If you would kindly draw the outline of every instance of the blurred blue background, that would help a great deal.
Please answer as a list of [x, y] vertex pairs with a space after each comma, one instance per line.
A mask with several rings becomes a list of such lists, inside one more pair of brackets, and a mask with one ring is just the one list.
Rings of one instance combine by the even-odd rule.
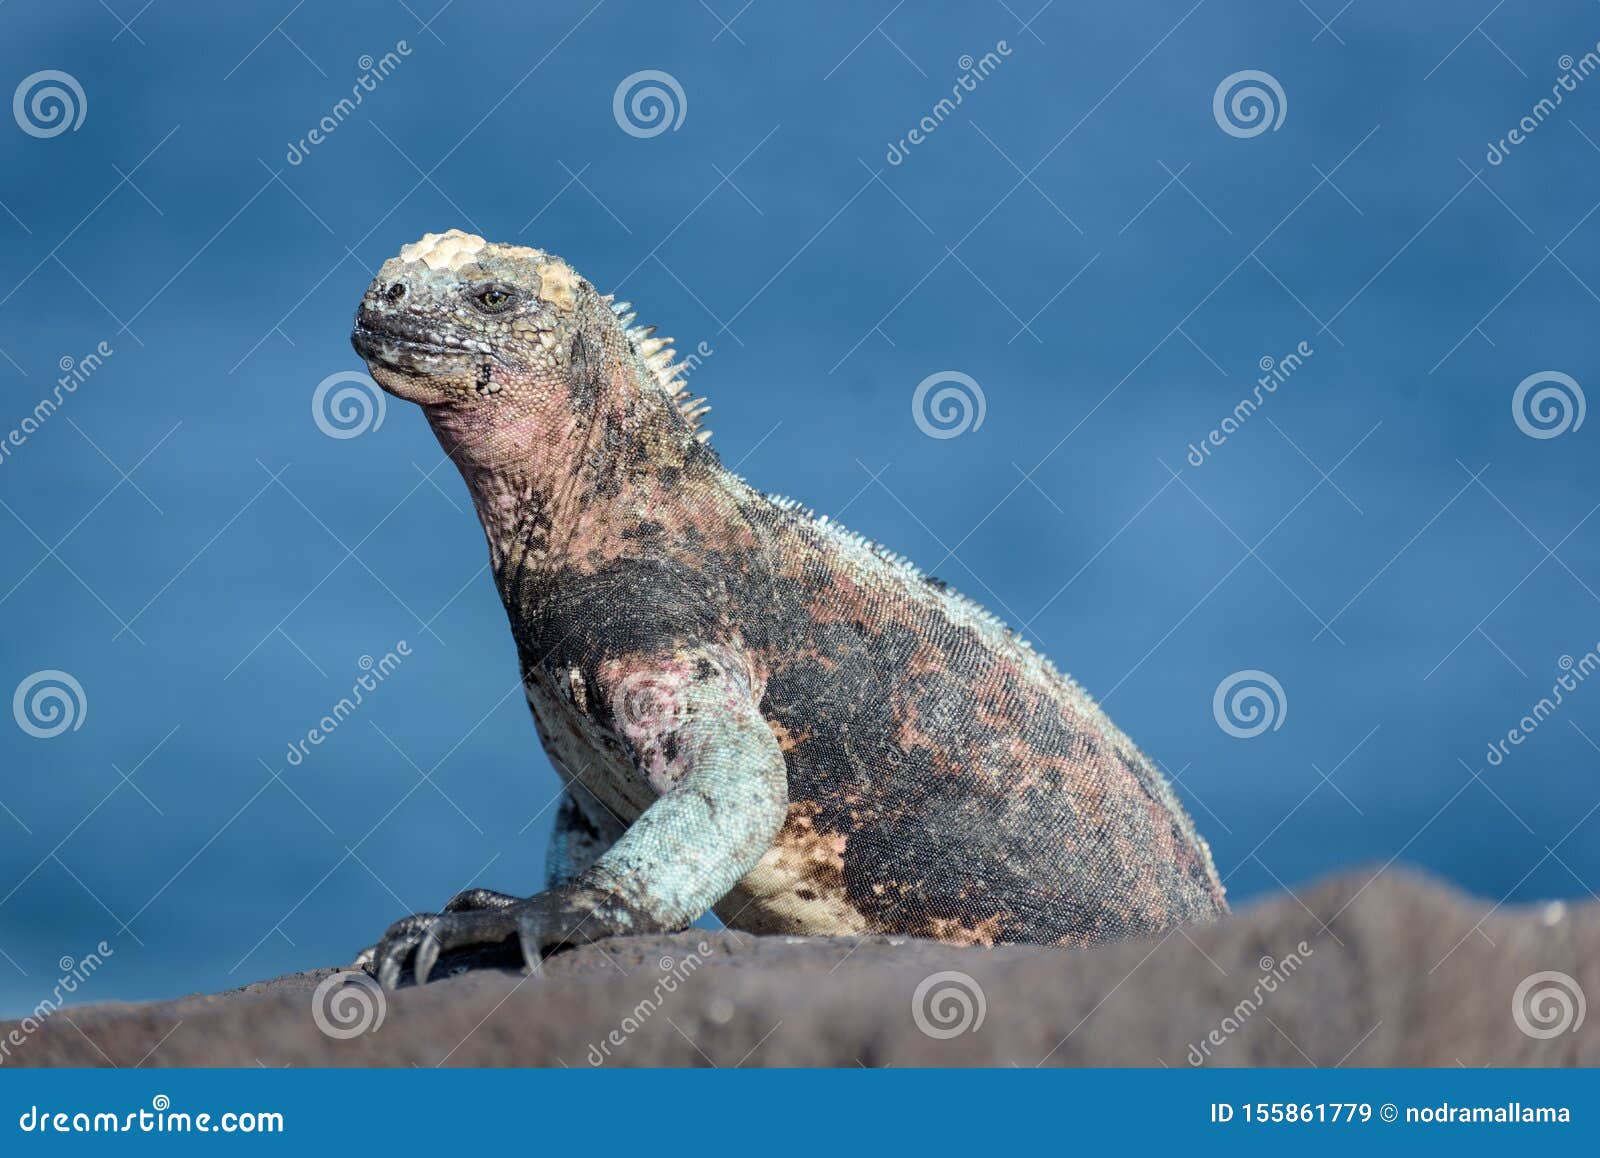
[[[78, 999], [163, 997], [346, 960], [395, 918], [472, 884], [535, 891], [557, 788], [517, 687], [514, 654], [465, 492], [417, 413], [396, 401], [359, 437], [330, 438], [313, 418], [312, 395], [329, 375], [362, 369], [346, 338], [356, 300], [379, 263], [425, 231], [457, 227], [553, 250], [705, 358], [693, 384], [714, 401], [715, 446], [758, 486], [796, 496], [917, 560], [1024, 630], [1175, 777], [1238, 903], [1348, 866], [1409, 862], [1494, 901], [1589, 896], [1600, 877], [1600, 681], [1580, 687], [1497, 766], [1486, 753], [1600, 637], [1599, 421], [1535, 439], [1513, 419], [1512, 393], [1528, 375], [1557, 370], [1592, 388], [1600, 301], [1600, 77], [1581, 81], [1496, 165], [1486, 155], [1600, 38], [1596, 5], [1476, 6], [1256, 2], [830, 5], [593, 3], [508, 7], [421, 0], [306, 7], [13, 1], [0, 10], [0, 97], [44, 69], [71, 75], [87, 109], [76, 130], [0, 117], [0, 436], [16, 431], [0, 460], [0, 700], [41, 672], [67, 672], [83, 690], [71, 728], [0, 714], [0, 1013], [30, 1008], [101, 939], [116, 952]], [[985, 397], [983, 425], [945, 439], [924, 435], [909, 406], [919, 381], [946, 369], [970, 375]], [[613, 94], [637, 71], [663, 70], [681, 86], [681, 125], [648, 137], [623, 131]], [[1284, 690], [1273, 728], [1243, 739], [1218, 726], [1213, 693], [1242, 670], [1267, 671]], [[1268, 72], [1284, 93], [1276, 129], [1225, 131], [1212, 106], [1218, 84], [1241, 69]], [[344, 725], [296, 766], [286, 752], [400, 640], [411, 652]], [[1186, 461], [1262, 373], [1304, 341], [1312, 353], [1201, 466]], [[24, 421], [102, 341], [113, 352], [39, 424]], [[987, 52], [999, 62], [951, 110], [934, 108]], [[396, 61], [353, 110], [332, 111], [389, 52]], [[893, 165], [886, 156], [927, 115], [938, 125]], [[329, 115], [337, 127], [291, 164], [290, 149]]]

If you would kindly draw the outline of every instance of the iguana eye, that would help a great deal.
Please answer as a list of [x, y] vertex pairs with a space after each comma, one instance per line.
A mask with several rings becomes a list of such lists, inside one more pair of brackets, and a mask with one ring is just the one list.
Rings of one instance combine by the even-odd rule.
[[475, 295], [475, 300], [480, 307], [487, 312], [494, 313], [502, 312], [510, 307], [515, 301], [515, 294], [511, 291], [499, 286], [491, 286], [478, 291]]

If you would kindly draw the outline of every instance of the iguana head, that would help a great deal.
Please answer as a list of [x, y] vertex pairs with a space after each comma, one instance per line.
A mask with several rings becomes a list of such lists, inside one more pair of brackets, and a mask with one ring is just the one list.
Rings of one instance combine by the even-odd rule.
[[695, 422], [707, 408], [685, 401], [680, 367], [673, 366], [669, 339], [652, 338], [652, 329], [632, 327], [633, 315], [599, 292], [561, 259], [538, 249], [489, 243], [484, 238], [453, 229], [443, 234], [428, 234], [385, 263], [365, 293], [355, 319], [351, 341], [385, 391], [422, 405], [442, 442], [464, 464], [496, 466], [504, 462], [575, 455], [607, 431], [649, 435], [652, 445], [694, 444], [705, 439]]

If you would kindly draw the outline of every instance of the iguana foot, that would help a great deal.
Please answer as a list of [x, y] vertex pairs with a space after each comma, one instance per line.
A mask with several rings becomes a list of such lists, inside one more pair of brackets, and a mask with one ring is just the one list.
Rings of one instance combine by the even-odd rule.
[[[351, 964], [351, 968], [375, 971], [381, 949], [395, 937], [411, 932], [417, 932], [419, 937], [428, 924], [439, 919], [440, 914], [416, 914], [394, 923], [385, 933], [383, 940], [362, 950]], [[521, 898], [483, 888], [472, 888], [457, 894], [446, 903], [443, 912], [448, 913], [503, 909], [517, 903]]]
[[662, 931], [662, 925], [612, 895], [572, 883], [522, 899], [484, 889], [472, 889], [453, 898], [441, 913], [411, 915], [392, 924], [378, 944], [357, 957], [357, 966], [374, 968], [381, 985], [390, 990], [397, 988], [409, 961], [418, 986], [425, 984], [442, 953], [515, 943], [530, 974], [538, 975], [545, 954], [562, 946], [587, 943], [618, 934]]

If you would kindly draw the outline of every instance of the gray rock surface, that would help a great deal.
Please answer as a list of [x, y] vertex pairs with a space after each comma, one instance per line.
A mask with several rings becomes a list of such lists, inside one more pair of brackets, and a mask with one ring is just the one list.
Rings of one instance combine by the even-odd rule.
[[1409, 872], [1355, 872], [1250, 906], [1220, 924], [1141, 941], [1072, 952], [1039, 947], [957, 948], [923, 940], [760, 938], [724, 932], [621, 939], [557, 955], [537, 980], [506, 969], [479, 969], [385, 995], [326, 969], [278, 978], [228, 993], [149, 1004], [69, 1007], [48, 1018], [12, 1050], [7, 1065], [476, 1065], [870, 1066], [903, 1065], [1563, 1065], [1600, 1063], [1600, 1013], [1577, 1020], [1580, 1005], [1600, 996], [1600, 903], [1496, 908]]

